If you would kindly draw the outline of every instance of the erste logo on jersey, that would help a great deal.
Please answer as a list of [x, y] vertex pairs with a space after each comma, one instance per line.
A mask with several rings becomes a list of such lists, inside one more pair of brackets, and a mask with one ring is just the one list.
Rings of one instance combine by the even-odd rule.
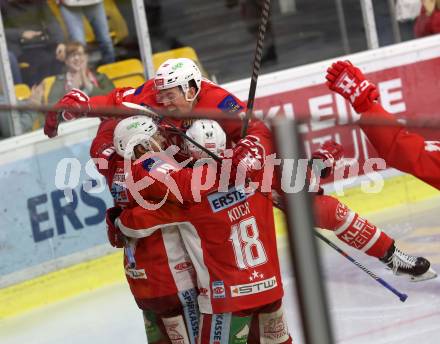
[[244, 108], [239, 104], [238, 103], [232, 95], [228, 95], [218, 104], [218, 108], [222, 111], [226, 113], [235, 114]]
[[245, 200], [254, 194], [254, 192], [246, 194], [242, 188], [230, 187], [227, 193], [221, 192], [213, 193], [215, 194], [208, 195], [208, 200], [210, 205], [213, 212], [218, 212], [225, 209], [229, 208]]

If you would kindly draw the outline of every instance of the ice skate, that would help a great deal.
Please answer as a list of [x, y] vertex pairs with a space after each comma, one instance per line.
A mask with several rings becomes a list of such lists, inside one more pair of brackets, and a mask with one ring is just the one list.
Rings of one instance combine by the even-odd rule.
[[410, 277], [410, 280], [414, 282], [428, 280], [437, 277], [437, 273], [430, 267], [430, 262], [423, 257], [417, 257], [403, 252], [397, 248], [396, 248], [394, 243], [388, 251], [387, 255], [380, 260], [386, 264], [393, 272], [396, 275], [406, 275]]

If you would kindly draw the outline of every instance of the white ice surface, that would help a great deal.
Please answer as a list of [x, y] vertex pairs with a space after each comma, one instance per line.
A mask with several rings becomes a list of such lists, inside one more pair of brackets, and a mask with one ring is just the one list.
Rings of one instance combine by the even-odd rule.
[[[381, 263], [345, 248], [361, 262], [400, 291], [408, 294], [410, 298], [403, 304], [398, 298], [329, 247], [321, 244], [321, 252], [334, 333], [337, 343], [350, 344], [440, 344], [440, 279], [416, 283], [408, 281], [406, 278], [393, 276], [391, 272], [384, 269]], [[134, 302], [126, 284], [116, 284], [19, 316], [0, 321], [0, 344], [25, 344], [85, 343], [102, 344], [125, 343], [140, 344], [146, 342], [141, 314]], [[440, 220], [437, 209], [402, 209], [398, 212], [378, 214], [372, 218], [397, 239], [399, 246], [408, 251], [429, 257], [435, 269], [440, 272]], [[290, 329], [295, 343], [303, 343], [295, 302], [294, 281], [287, 267], [286, 248], [281, 248], [280, 255], [284, 267], [283, 272], [286, 294], [284, 302]]]

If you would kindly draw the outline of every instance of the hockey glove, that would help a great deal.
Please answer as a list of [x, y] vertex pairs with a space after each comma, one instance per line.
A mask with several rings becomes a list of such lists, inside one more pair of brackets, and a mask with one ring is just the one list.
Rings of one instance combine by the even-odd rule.
[[360, 70], [348, 61], [338, 61], [332, 64], [332, 66], [328, 68], [326, 76], [327, 81], [326, 83], [329, 89], [338, 93], [349, 101], [357, 113], [362, 113], [368, 111], [377, 99], [379, 95], [376, 86], [368, 81]]
[[334, 141], [327, 141], [322, 144], [320, 148], [312, 153], [312, 158], [309, 162], [314, 170], [315, 175], [319, 174], [320, 171], [320, 177], [325, 178], [329, 177], [334, 171], [337, 164], [343, 157], [343, 147], [339, 144]]
[[108, 239], [111, 245], [116, 248], [120, 248], [124, 247], [125, 239], [124, 241], [124, 236], [120, 230], [115, 224], [115, 221], [117, 217], [121, 214], [122, 210], [120, 207], [113, 207], [106, 210], [106, 217], [107, 231]]
[[69, 121], [86, 115], [88, 109], [90, 108], [89, 103], [89, 97], [85, 93], [80, 90], [76, 89], [72, 89], [60, 100], [55, 104], [54, 108], [57, 109], [67, 108], [71, 108], [79, 110], [84, 109], [85, 111], [84, 113], [72, 112], [67, 111], [69, 110], [55, 111], [51, 111], [47, 113], [44, 128], [44, 132], [47, 136], [51, 138], [57, 135], [58, 126], [60, 121]]
[[233, 149], [232, 162], [232, 166], [240, 171], [245, 173], [247, 178], [252, 179], [253, 175], [257, 172], [262, 169], [265, 159], [265, 150], [264, 148], [256, 137], [249, 135], [244, 138], [237, 143]]

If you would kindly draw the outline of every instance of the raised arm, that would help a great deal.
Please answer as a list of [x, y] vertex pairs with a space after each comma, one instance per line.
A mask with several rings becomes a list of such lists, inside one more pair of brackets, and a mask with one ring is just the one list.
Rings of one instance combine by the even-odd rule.
[[328, 87], [348, 100], [357, 112], [361, 114], [360, 126], [381, 157], [392, 167], [413, 175], [440, 190], [440, 141], [426, 141], [421, 135], [409, 132], [406, 128], [399, 124], [393, 115], [389, 113], [377, 102], [378, 94], [376, 86], [367, 80], [360, 70], [347, 61], [337, 61], [327, 71], [326, 79]]

